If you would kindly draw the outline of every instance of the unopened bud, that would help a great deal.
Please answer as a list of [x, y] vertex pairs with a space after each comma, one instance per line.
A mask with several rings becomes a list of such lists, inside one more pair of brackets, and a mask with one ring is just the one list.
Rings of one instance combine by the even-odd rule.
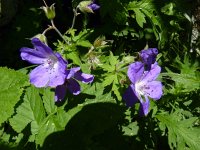
[[39, 40], [47, 45], [47, 39], [45, 35], [43, 34], [38, 34], [33, 37], [31, 38], [38, 38]]
[[95, 13], [93, 11], [98, 9], [101, 7], [93, 2], [95, 1], [83, 1], [79, 3], [78, 8], [79, 8], [81, 12], [86, 13]]
[[56, 14], [55, 13], [55, 9], [54, 5], [56, 4], [52, 4], [50, 7], [46, 6], [47, 7], [43, 6], [42, 8], [44, 11], [47, 18], [51, 20], [54, 19]]

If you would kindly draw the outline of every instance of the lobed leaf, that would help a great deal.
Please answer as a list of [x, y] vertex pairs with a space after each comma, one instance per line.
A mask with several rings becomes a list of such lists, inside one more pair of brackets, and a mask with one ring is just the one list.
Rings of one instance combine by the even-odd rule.
[[31, 123], [31, 131], [33, 135], [38, 133], [39, 127], [42, 121], [44, 120], [45, 116], [45, 112], [42, 100], [37, 89], [31, 86], [32, 87], [27, 88], [25, 95], [23, 100], [24, 100], [22, 104], [17, 108], [17, 114], [15, 115], [9, 120], [10, 124], [15, 131], [19, 133], [30, 123]]
[[0, 110], [0, 124], [7, 120], [14, 112], [14, 108], [17, 102], [19, 101], [23, 91], [22, 87], [29, 85], [28, 81], [28, 77], [22, 73], [16, 71], [11, 69], [0, 67], [0, 105], [3, 106]]
[[179, 116], [176, 112], [169, 115], [165, 114], [159, 114], [155, 117], [160, 121], [160, 124], [163, 128], [163, 124], [168, 130], [168, 142], [171, 149], [176, 149], [180, 150], [186, 147], [190, 148], [192, 150], [198, 150], [200, 147], [200, 130], [196, 128], [192, 127], [192, 125], [197, 118], [198, 117], [193, 117], [188, 119], [182, 120], [180, 122], [180, 118]]

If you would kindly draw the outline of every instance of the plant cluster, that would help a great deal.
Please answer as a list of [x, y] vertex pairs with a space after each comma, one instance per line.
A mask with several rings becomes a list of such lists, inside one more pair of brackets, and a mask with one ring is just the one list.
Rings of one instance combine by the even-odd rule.
[[[78, 0], [73, 0], [70, 7], [73, 14], [71, 26], [67, 28], [63, 34], [56, 25], [55, 17], [57, 17], [56, 8], [57, 4], [47, 4], [47, 1], [43, 0], [44, 5], [40, 9], [45, 15], [50, 25], [31, 38], [32, 47], [22, 47], [19, 51], [20, 58], [33, 65], [16, 70], [5, 67], [0, 67], [0, 148], [5, 149], [69, 149], [92, 150], [102, 149], [106, 150], [127, 149], [161, 149], [196, 150], [200, 149], [200, 103], [199, 99], [200, 83], [199, 57], [198, 48], [191, 51], [191, 30], [192, 25], [190, 13], [187, 8], [188, 1], [181, 1], [131, 0], [88, 0], [84, 1]], [[52, 29], [60, 36], [54, 43], [48, 39], [47, 33]], [[193, 42], [192, 48], [196, 47]]]

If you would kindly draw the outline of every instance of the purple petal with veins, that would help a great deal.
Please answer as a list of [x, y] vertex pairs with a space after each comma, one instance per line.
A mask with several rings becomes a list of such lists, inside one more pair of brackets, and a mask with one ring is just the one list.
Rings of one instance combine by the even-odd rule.
[[67, 63], [62, 57], [59, 53], [54, 53], [51, 48], [46, 45], [36, 38], [32, 38], [32, 43], [34, 47], [33, 49], [24, 47], [20, 49], [22, 59], [27, 61], [33, 64], [39, 64], [39, 66], [32, 70], [30, 74], [30, 82], [37, 87], [47, 87], [45, 86], [55, 87], [59, 85], [61, 85], [65, 82], [65, 78], [66, 76], [65, 72], [67, 65]]

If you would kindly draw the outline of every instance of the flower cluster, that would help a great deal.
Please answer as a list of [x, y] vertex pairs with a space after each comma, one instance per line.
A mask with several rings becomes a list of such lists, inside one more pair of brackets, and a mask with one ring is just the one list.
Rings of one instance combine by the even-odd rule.
[[51, 48], [46, 45], [43, 43], [37, 38], [33, 38], [32, 41], [34, 48], [30, 48], [24, 47], [20, 49], [21, 53], [21, 58], [33, 64], [35, 64], [40, 65], [31, 71], [30, 76], [30, 82], [37, 87], [45, 87], [47, 86], [56, 88], [56, 92], [55, 97], [56, 101], [62, 100], [64, 98], [66, 91], [68, 88], [70, 92], [75, 95], [79, 94], [81, 90], [79, 83], [75, 80], [78, 80], [84, 83], [90, 83], [93, 81], [94, 77], [93, 75], [85, 74], [80, 71], [80, 67], [69, 69], [67, 69], [67, 61], [63, 59], [61, 55], [58, 53], [54, 53]]
[[160, 99], [163, 93], [162, 92], [162, 85], [160, 81], [156, 81], [156, 79], [160, 73], [161, 69], [157, 62], [156, 61], [156, 57], [159, 51], [155, 48], [151, 48], [147, 50], [143, 50], [140, 52], [141, 62], [139, 61], [135, 62], [131, 64], [130, 65], [128, 69], [128, 76], [131, 82], [130, 86], [128, 88], [125, 92], [123, 96], [123, 98], [125, 101], [127, 106], [130, 107], [134, 105], [135, 103], [140, 102], [139, 114], [143, 116], [143, 115], [147, 115], [149, 111], [149, 106], [150, 104], [149, 97], [155, 100], [156, 100]]

